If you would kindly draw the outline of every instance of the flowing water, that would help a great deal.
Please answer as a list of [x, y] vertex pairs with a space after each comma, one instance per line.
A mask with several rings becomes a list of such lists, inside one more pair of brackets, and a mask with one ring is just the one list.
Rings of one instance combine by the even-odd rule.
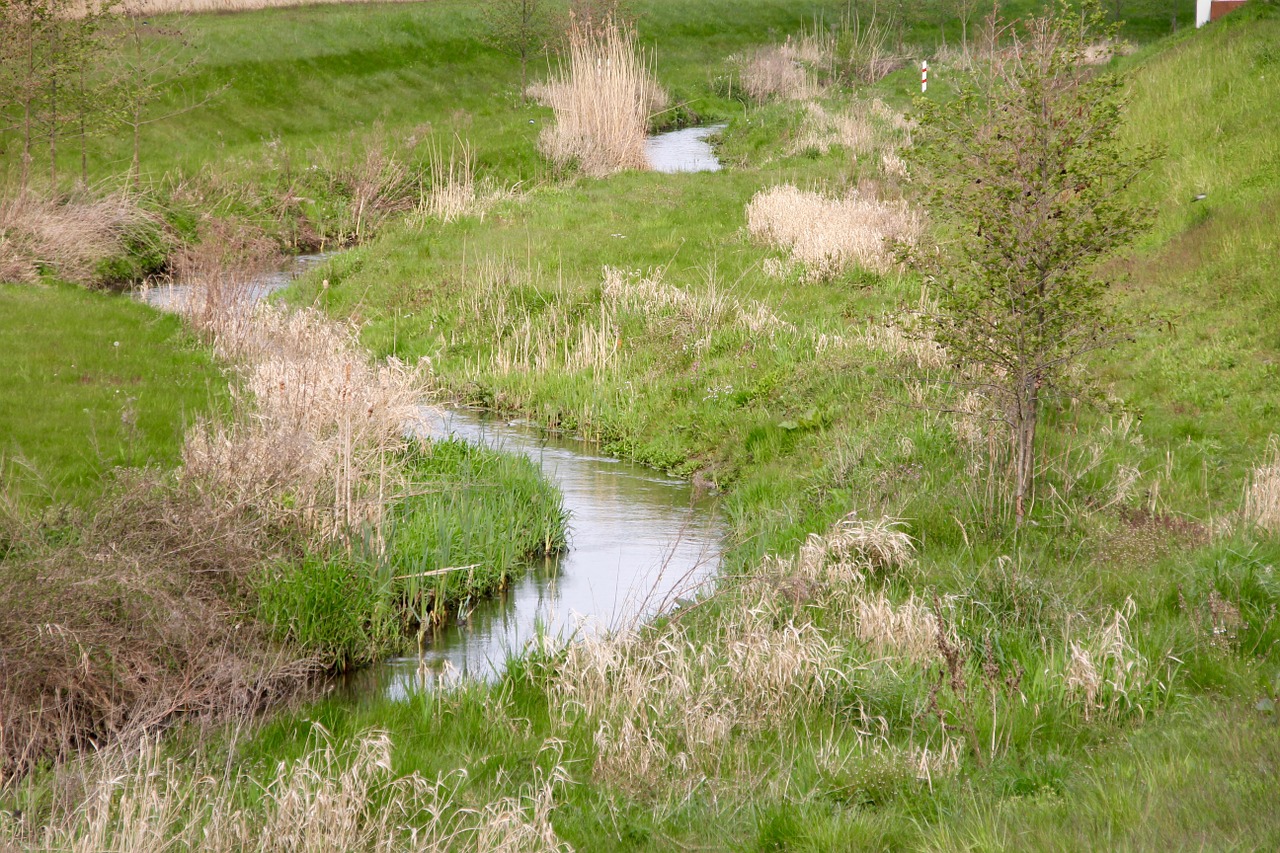
[[694, 127], [651, 136], [646, 141], [646, 154], [654, 171], [665, 173], [719, 171], [721, 166], [707, 138], [725, 128], [725, 123], [701, 127]]
[[[499, 595], [467, 604], [455, 622], [431, 633], [419, 654], [397, 658], [347, 676], [343, 692], [358, 701], [363, 696], [403, 697], [413, 691], [432, 688], [441, 678], [496, 678], [511, 655], [519, 653], [540, 634], [565, 640], [579, 633], [621, 628], [669, 606], [716, 571], [720, 558], [722, 525], [709, 501], [697, 499], [690, 484], [637, 465], [602, 456], [591, 444], [568, 437], [549, 435], [527, 423], [508, 421], [471, 410], [440, 411], [423, 407], [424, 434], [435, 437], [448, 436], [531, 458], [560, 490], [569, 516], [569, 547], [565, 553], [539, 561]], [[260, 277], [244, 290], [245, 305], [261, 300], [328, 256], [301, 256], [291, 268]], [[140, 295], [153, 306], [173, 311], [190, 295], [189, 287], [177, 285], [153, 288]]]
[[554, 638], [626, 626], [669, 606], [716, 570], [720, 557], [721, 525], [708, 500], [696, 500], [690, 484], [667, 477], [653, 470], [600, 455], [590, 444], [573, 438], [551, 436], [527, 424], [507, 421], [465, 409], [427, 415], [430, 435], [445, 435], [532, 458], [562, 493], [569, 520], [569, 549], [562, 554], [539, 562], [501, 594], [466, 607], [456, 622], [434, 632], [420, 654], [393, 659], [349, 676], [348, 687], [353, 694], [399, 697], [457, 677], [491, 679], [500, 674], [509, 656], [520, 652], [541, 633]]

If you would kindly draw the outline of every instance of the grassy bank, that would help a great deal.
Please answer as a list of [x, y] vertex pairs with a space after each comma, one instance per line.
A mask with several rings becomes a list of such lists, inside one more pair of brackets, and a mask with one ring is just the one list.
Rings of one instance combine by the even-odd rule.
[[[1280, 544], [1255, 510], [1280, 476], [1265, 450], [1277, 405], [1273, 227], [1277, 99], [1259, 78], [1280, 35], [1274, 4], [1256, 3], [1202, 32], [1182, 34], [1112, 65], [1128, 74], [1131, 137], [1165, 145], [1169, 155], [1138, 193], [1160, 209], [1151, 237], [1116, 265], [1130, 274], [1116, 296], [1140, 322], [1136, 340], [1095, 357], [1099, 405], [1057, 396], [1045, 416], [1040, 493], [1021, 531], [1000, 496], [1005, 475], [989, 416], [953, 389], [944, 356], [909, 332], [928, 295], [916, 277], [822, 226], [837, 216], [879, 235], [899, 220], [914, 191], [900, 164], [910, 130], [894, 115], [915, 75], [903, 71], [868, 89], [828, 91], [811, 103], [730, 101], [705, 66], [734, 67], [722, 53], [766, 42], [777, 4], [735, 4], [725, 43], [674, 4], [643, 5], [640, 36], [657, 40], [659, 81], [724, 108], [726, 173], [668, 176], [638, 173], [550, 183], [459, 222], [399, 222], [296, 285], [287, 298], [362, 322], [362, 342], [379, 355], [429, 359], [436, 391], [582, 433], [610, 451], [720, 486], [731, 527], [723, 579], [703, 597], [645, 628], [515, 660], [502, 681], [407, 698], [326, 702], [277, 718], [245, 740], [201, 745], [160, 775], [127, 760], [107, 773], [122, 803], [155, 802], [161, 838], [194, 838], [214, 826], [224, 850], [243, 842], [244, 826], [269, 827], [291, 839], [290, 803], [330, 803], [315, 831], [329, 846], [448, 846], [604, 849], [1055, 849], [1064, 845], [1274, 847], [1280, 831], [1266, 798], [1277, 782], [1274, 751]], [[515, 471], [497, 477], [526, 496], [476, 509], [491, 462], [443, 445], [431, 470], [479, 486], [438, 498], [428, 477], [407, 512], [401, 575], [471, 560], [467, 531], [518, 530], [517, 543], [544, 537], [554, 516], [524, 512], [541, 492]], [[293, 615], [338, 611], [327, 567], [287, 581], [269, 622], [295, 636], [362, 635], [367, 625]], [[515, 100], [472, 126], [479, 159], [512, 176], [533, 148], [500, 128], [528, 124]], [[67, 833], [124, 833], [127, 807], [61, 823]], [[788, 216], [831, 245], [825, 255], [777, 224]], [[346, 21], [361, 8], [287, 13]], [[25, 808], [52, 815], [51, 797], [36, 789]], [[441, 55], [470, 50], [464, 32]]]
[[72, 503], [82, 507], [94, 501], [105, 474], [115, 467], [174, 466], [179, 458], [185, 426], [227, 406], [227, 385], [218, 367], [176, 317], [161, 315], [143, 305], [66, 285], [34, 286], [7, 285], [0, 288], [0, 355], [0, 455], [4, 460], [5, 490], [10, 498], [39, 504]]

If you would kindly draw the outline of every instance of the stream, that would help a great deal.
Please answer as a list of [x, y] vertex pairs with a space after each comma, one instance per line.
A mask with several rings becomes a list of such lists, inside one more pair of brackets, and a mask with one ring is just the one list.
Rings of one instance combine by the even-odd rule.
[[669, 173], [720, 171], [721, 165], [707, 139], [725, 128], [727, 124], [717, 124], [707, 126], [693, 127], [647, 137], [645, 148], [647, 156], [655, 172]]
[[[368, 697], [402, 698], [458, 678], [496, 679], [510, 657], [522, 653], [540, 634], [560, 641], [596, 631], [623, 629], [671, 606], [717, 571], [724, 528], [710, 501], [697, 499], [690, 484], [641, 466], [600, 455], [594, 445], [569, 437], [549, 434], [524, 421], [509, 421], [474, 410], [444, 410], [422, 407], [423, 433], [430, 437], [451, 437], [533, 459], [560, 491], [569, 517], [569, 547], [564, 553], [540, 560], [499, 595], [465, 604], [456, 621], [432, 632], [418, 654], [394, 658], [344, 677], [338, 691], [356, 701]], [[646, 151], [656, 172], [718, 171], [720, 165], [706, 139], [725, 125], [682, 129], [648, 138]], [[267, 274], [246, 285], [240, 297], [246, 307], [269, 296], [329, 255], [310, 255], [298, 257], [289, 268]], [[138, 297], [161, 310], [176, 310], [192, 290], [180, 283], [142, 290]]]
[[528, 423], [508, 421], [473, 410], [423, 411], [429, 436], [448, 436], [531, 458], [560, 490], [569, 516], [569, 548], [564, 553], [539, 561], [502, 593], [477, 602], [453, 623], [433, 632], [420, 654], [396, 658], [346, 677], [347, 695], [399, 698], [460, 677], [493, 679], [500, 675], [509, 657], [522, 651], [539, 633], [562, 640], [579, 634], [626, 627], [670, 606], [718, 569], [723, 528], [709, 500], [696, 500], [691, 485], [644, 467], [600, 455], [594, 446], [578, 439], [548, 434]]

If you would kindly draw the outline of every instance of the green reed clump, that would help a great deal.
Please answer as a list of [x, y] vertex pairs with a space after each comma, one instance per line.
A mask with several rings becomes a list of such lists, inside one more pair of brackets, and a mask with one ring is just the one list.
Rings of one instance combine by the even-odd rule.
[[409, 477], [408, 495], [393, 517], [387, 561], [406, 604], [419, 622], [440, 621], [465, 598], [485, 595], [502, 588], [534, 558], [553, 554], [565, 548], [567, 516], [558, 492], [544, 479], [533, 461], [452, 439], [414, 446], [401, 459]]
[[332, 552], [269, 567], [260, 578], [257, 615], [281, 638], [322, 657], [332, 668], [345, 669], [372, 662], [400, 648], [415, 629], [445, 620], [465, 600], [494, 593], [523, 571], [534, 557], [559, 552], [566, 544], [566, 516], [558, 493], [531, 461], [455, 440], [415, 444], [393, 460], [407, 477], [406, 496], [391, 512], [383, 542], [371, 536], [353, 544], [350, 553]]

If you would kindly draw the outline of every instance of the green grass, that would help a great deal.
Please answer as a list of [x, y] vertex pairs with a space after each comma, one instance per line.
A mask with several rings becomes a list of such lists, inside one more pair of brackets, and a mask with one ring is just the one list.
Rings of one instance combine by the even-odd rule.
[[[1045, 417], [1041, 489], [1027, 529], [1014, 533], [1008, 511], [940, 408], [954, 401], [945, 384], [901, 358], [869, 347], [819, 348], [820, 335], [855, 336], [868, 322], [918, 303], [921, 284], [910, 275], [848, 274], [821, 285], [765, 276], [763, 262], [776, 254], [745, 237], [743, 207], [757, 189], [783, 180], [836, 191], [879, 176], [874, 158], [784, 153], [799, 119], [791, 104], [746, 108], [713, 94], [725, 54], [798, 28], [796, 8], [774, 3], [656, 3], [640, 4], [642, 35], [657, 42], [659, 76], [703, 111], [731, 119], [721, 150], [736, 169], [702, 176], [629, 175], [552, 183], [532, 152], [538, 110], [516, 104], [513, 65], [475, 48], [470, 11], [436, 27], [412, 27], [461, 5], [317, 9], [200, 19], [226, 69], [260, 88], [256, 106], [238, 83], [223, 110], [246, 99], [223, 144], [202, 152], [208, 132], [174, 157], [254, 157], [253, 128], [308, 87], [315, 97], [280, 121], [282, 146], [335, 145], [355, 118], [354, 83], [364, 76], [363, 113], [394, 129], [428, 119], [437, 130], [465, 129], [491, 174], [542, 182], [479, 221], [392, 227], [304, 279], [286, 296], [359, 321], [374, 353], [430, 358], [439, 391], [586, 435], [611, 452], [719, 484], [730, 529], [725, 575], [758, 575], [765, 554], [787, 554], [849, 512], [900, 517], [920, 552], [914, 566], [872, 578], [865, 592], [950, 598], [955, 632], [970, 654], [957, 673], [967, 693], [938, 681], [937, 667], [874, 659], [842, 621], [841, 605], [794, 604], [782, 612], [846, 644], [839, 666], [849, 680], [768, 727], [734, 729], [714, 762], [694, 745], [692, 783], [638, 790], [600, 770], [600, 719], [556, 710], [549, 688], [559, 657], [514, 660], [502, 682], [400, 700], [331, 701], [271, 720], [231, 757], [264, 769], [303, 753], [315, 719], [341, 740], [373, 727], [391, 732], [396, 772], [466, 773], [462, 802], [472, 806], [510, 795], [558, 759], [575, 781], [558, 795], [555, 829], [579, 849], [893, 849], [1274, 847], [1279, 829], [1266, 797], [1276, 787], [1275, 716], [1255, 703], [1275, 694], [1280, 636], [1277, 540], [1218, 529], [1240, 506], [1242, 486], [1277, 421], [1275, 243], [1277, 99], [1264, 80], [1279, 35], [1274, 4], [1257, 1], [1219, 24], [1161, 42], [1114, 66], [1129, 75], [1132, 138], [1166, 146], [1168, 155], [1138, 194], [1160, 208], [1153, 234], [1119, 265], [1131, 274], [1117, 298], [1144, 321], [1134, 342], [1098, 356], [1102, 410], [1055, 398]], [[372, 622], [328, 616], [371, 612], [402, 593], [385, 578], [473, 562], [498, 552], [490, 588], [555, 528], [550, 498], [512, 462], [444, 444], [422, 463], [422, 493], [406, 506], [390, 563], [362, 576], [357, 590], [333, 563], [307, 564], [280, 578], [269, 621], [318, 648], [368, 645]], [[713, 291], [747, 309], [757, 300], [791, 327], [748, 331], [729, 307], [707, 312], [623, 305], [611, 319], [603, 347], [584, 363], [562, 357], [611, 305], [601, 286], [604, 265], [661, 273], [666, 284], [705, 301]], [[1145, 663], [1141, 684], [1092, 713], [1063, 687], [1074, 640], [1132, 600], [1128, 639]], [[959, 731], [969, 739], [957, 771], [923, 782], [901, 759], [905, 750]], [[730, 594], [692, 612], [689, 655], [711, 647], [735, 607]], [[562, 349], [529, 369], [502, 366], [541, 332]], [[902, 104], [914, 76], [902, 71], [872, 91]], [[296, 22], [299, 41], [273, 45], [274, 22]], [[409, 597], [471, 593], [460, 575], [457, 588], [420, 589]], [[1225, 601], [1240, 620], [1215, 634], [1216, 620]], [[688, 747], [670, 726], [657, 734], [665, 747]], [[441, 78], [465, 80], [447, 106]], [[1155, 35], [1164, 10], [1153, 5], [1144, 31]], [[860, 754], [860, 733], [886, 750]], [[831, 750], [856, 757], [833, 766]], [[421, 89], [420, 109], [403, 95]]]
[[565, 547], [566, 519], [558, 494], [531, 461], [452, 440], [416, 445], [391, 464], [406, 480], [406, 497], [397, 503], [385, 534], [387, 546], [384, 554], [371, 539], [353, 553], [318, 554], [267, 567], [256, 588], [258, 618], [294, 648], [319, 655], [338, 670], [370, 664], [403, 649], [409, 640], [446, 621], [460, 604], [496, 592], [525, 570], [533, 557], [554, 553]]
[[70, 502], [86, 507], [100, 491], [103, 474], [118, 466], [173, 466], [179, 458], [185, 425], [222, 408], [228, 400], [226, 380], [205, 349], [172, 317], [128, 299], [57, 284], [37, 286], [0, 286], [0, 456], [6, 481], [22, 495], [40, 505]]

